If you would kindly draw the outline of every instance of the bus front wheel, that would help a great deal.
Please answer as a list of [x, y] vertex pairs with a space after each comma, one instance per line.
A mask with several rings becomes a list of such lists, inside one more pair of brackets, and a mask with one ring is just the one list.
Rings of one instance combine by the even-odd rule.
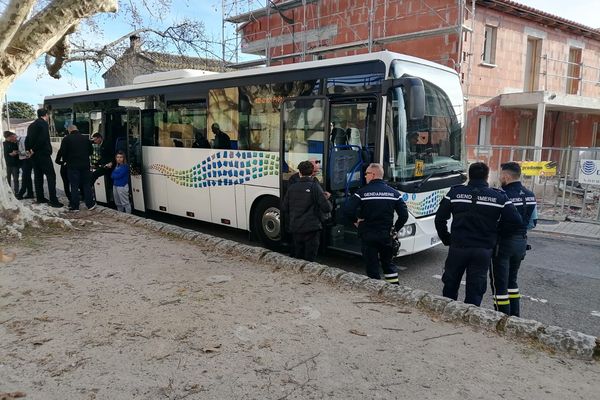
[[263, 244], [266, 247], [270, 249], [276, 249], [280, 247], [282, 234], [281, 229], [281, 213], [278, 199], [274, 197], [265, 197], [257, 205], [253, 214], [253, 227], [259, 239]]

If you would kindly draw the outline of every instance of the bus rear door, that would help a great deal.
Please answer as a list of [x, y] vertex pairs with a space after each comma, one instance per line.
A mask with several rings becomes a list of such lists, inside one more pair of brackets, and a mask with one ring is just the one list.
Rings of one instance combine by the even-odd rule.
[[[283, 100], [281, 111], [281, 132], [280, 157], [281, 168], [280, 179], [280, 197], [282, 201], [288, 189], [290, 177], [298, 172], [298, 164], [303, 161], [311, 160], [322, 166], [321, 171], [316, 175], [322, 185], [324, 181], [323, 172], [326, 160], [326, 139], [329, 131], [327, 124], [328, 100], [324, 97], [300, 97]], [[286, 219], [284, 215], [280, 222], [286, 230]]]
[[143, 182], [142, 138], [141, 137], [141, 114], [139, 109], [129, 109], [127, 112], [127, 158], [130, 168], [130, 176], [132, 200], [132, 209], [145, 213], [144, 187]]

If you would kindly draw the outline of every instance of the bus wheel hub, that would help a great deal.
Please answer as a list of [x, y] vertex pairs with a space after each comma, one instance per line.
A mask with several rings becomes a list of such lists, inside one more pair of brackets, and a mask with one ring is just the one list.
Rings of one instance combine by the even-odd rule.
[[271, 207], [266, 209], [262, 217], [262, 229], [266, 236], [271, 240], [275, 241], [280, 239], [281, 228], [280, 219], [280, 213], [279, 208]]

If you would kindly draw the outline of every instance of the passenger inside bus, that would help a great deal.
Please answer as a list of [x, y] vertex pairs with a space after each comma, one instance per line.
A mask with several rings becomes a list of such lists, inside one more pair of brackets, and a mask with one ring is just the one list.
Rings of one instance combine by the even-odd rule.
[[335, 146], [348, 145], [348, 132], [340, 127], [340, 123], [336, 121], [331, 123], [331, 132], [330, 136], [331, 142]]
[[214, 135], [213, 146], [211, 146], [215, 149], [231, 149], [231, 141], [229, 135], [222, 131], [218, 123], [212, 123], [211, 129]]
[[209, 148], [211, 147], [209, 142], [206, 137], [206, 135], [202, 130], [195, 128], [194, 127], [194, 132], [195, 138], [194, 142], [192, 144], [192, 148]]

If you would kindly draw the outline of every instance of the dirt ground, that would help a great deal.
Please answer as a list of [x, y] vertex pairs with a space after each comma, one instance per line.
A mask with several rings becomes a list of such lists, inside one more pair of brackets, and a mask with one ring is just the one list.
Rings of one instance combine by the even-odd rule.
[[81, 211], [78, 218], [89, 218], [98, 222], [79, 231], [29, 232], [23, 240], [8, 247], [17, 253], [15, 261], [0, 265], [0, 392], [24, 391], [28, 399], [458, 399], [596, 399], [600, 390], [600, 365], [542, 352], [521, 343], [512, 343], [498, 336], [439, 321], [417, 311], [385, 303], [364, 293], [336, 288], [303, 275], [286, 272], [201, 250], [195, 244], [115, 221], [100, 214]]

